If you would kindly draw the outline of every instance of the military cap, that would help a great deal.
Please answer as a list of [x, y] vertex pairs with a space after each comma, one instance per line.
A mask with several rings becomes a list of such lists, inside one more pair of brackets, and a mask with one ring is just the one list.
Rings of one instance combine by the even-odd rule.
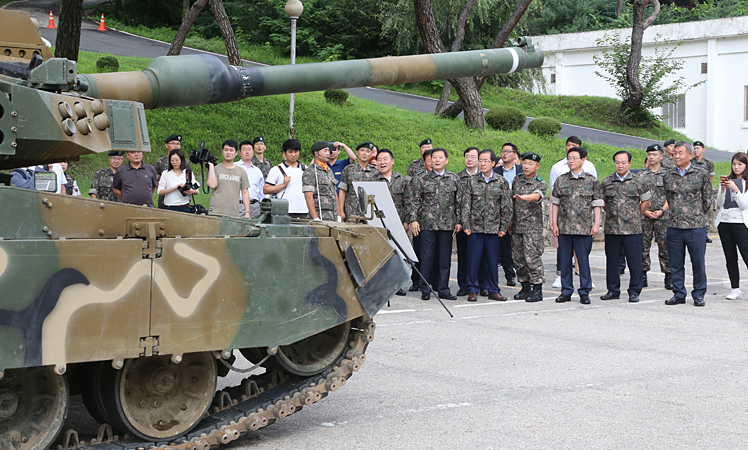
[[177, 141], [181, 142], [182, 138], [182, 136], [178, 134], [171, 134], [166, 138], [164, 142], [167, 143], [171, 142], [172, 141]]
[[374, 144], [368, 140], [357, 145], [356, 150], [358, 150], [361, 148], [366, 148], [370, 150], [373, 150], [374, 146]]
[[253, 145], [259, 142], [261, 142], [265, 143], [265, 141], [263, 137], [259, 136], [257, 137], [255, 137], [253, 141]]
[[527, 152], [526, 152], [521, 155], [521, 159], [524, 160], [528, 159], [539, 163], [541, 160], [541, 156], [535, 152], [529, 151]]
[[108, 156], [110, 157], [115, 156], [120, 156], [120, 157], [124, 156], [124, 152], [122, 151], [116, 151], [112, 150], [108, 152]]
[[426, 145], [432, 145], [433, 143], [431, 139], [430, 138], [426, 138], [420, 142], [419, 147]]
[[653, 145], [648, 146], [646, 150], [647, 153], [652, 152], [662, 152], [663, 150], [663, 149], [660, 145], [656, 144], [651, 144]]
[[663, 145], [664, 146], [666, 147], [670, 145], [673, 145], [677, 142], [673, 139], [668, 139], [670, 140], [665, 141]]
[[312, 154], [313, 154], [325, 148], [329, 148], [331, 144], [330, 142], [326, 141], [317, 141], [312, 144], [311, 149]]
[[695, 146], [699, 146], [703, 148], [706, 146], [702, 143], [704, 142], [698, 141], [694, 141], [692, 145], [695, 147]]

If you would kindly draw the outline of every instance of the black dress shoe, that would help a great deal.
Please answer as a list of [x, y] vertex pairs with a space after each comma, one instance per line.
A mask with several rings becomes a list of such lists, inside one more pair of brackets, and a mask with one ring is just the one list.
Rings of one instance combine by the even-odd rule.
[[468, 297], [467, 301], [472, 302], [476, 302], [478, 297], [477, 293], [470, 293], [468, 296]]
[[[707, 237], [706, 239], [706, 243], [711, 243], [713, 242], [711, 238]], [[698, 306], [702, 306], [704, 305], [700, 305]]]
[[694, 298], [694, 306], [701, 307], [705, 306], [705, 302], [703, 298]]
[[428, 293], [426, 294], [422, 294], [421, 297], [422, 300], [429, 300], [431, 295], [432, 294]]
[[567, 302], [571, 301], [571, 297], [569, 295], [561, 294], [555, 300], [556, 303], [560, 303]]
[[443, 299], [452, 300], [457, 300], [457, 297], [451, 294], [439, 294], [439, 298]]
[[487, 297], [488, 297], [489, 294], [487, 289], [481, 289], [480, 292], [480, 296]]
[[459, 289], [456, 294], [458, 297], [462, 296], [466, 296], [470, 294], [470, 293], [469, 289]]
[[418, 285], [414, 284], [409, 288], [410, 293], [411, 292], [419, 291], [420, 289]]
[[600, 297], [601, 300], [606, 300], [619, 299], [620, 297], [620, 293], [616, 293], [609, 291], [608, 292]]
[[405, 296], [406, 294], [406, 293], [402, 288], [400, 289], [396, 292], [396, 295], [401, 296]]
[[516, 286], [516, 283], [514, 278], [507, 278], [506, 281], [507, 286]]
[[680, 298], [673, 296], [673, 297], [665, 301], [665, 304], [668, 305], [685, 304], [685, 298]]
[[629, 302], [630, 302], [634, 303], [639, 302], [639, 295], [637, 294], [629, 294]]
[[672, 282], [672, 278], [671, 274], [665, 274], [664, 284], [664, 288], [667, 290], [673, 290]]
[[589, 295], [584, 294], [580, 294], [580, 303], [583, 304], [590, 304], [591, 302], [589, 296]]

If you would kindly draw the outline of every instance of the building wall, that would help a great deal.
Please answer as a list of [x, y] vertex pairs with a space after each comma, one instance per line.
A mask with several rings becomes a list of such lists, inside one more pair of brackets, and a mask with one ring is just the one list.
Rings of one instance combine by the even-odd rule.
[[[687, 85], [704, 82], [687, 92], [685, 100], [686, 115], [685, 128], [675, 128], [695, 140], [703, 140], [707, 146], [724, 150], [741, 151], [748, 149], [748, 123], [746, 119], [748, 75], [748, 16], [726, 19], [653, 26], [647, 29], [644, 35], [642, 56], [654, 56], [656, 39], [661, 47], [672, 48], [682, 41], [670, 58], [684, 61], [684, 67], [668, 80], [683, 76]], [[596, 75], [595, 70], [604, 73], [593, 61], [593, 55], [601, 55], [601, 48], [597, 47], [596, 40], [603, 38], [606, 33], [613, 35], [622, 42], [631, 35], [631, 29], [612, 30], [534, 37], [532, 42], [546, 53], [543, 71], [548, 92], [557, 95], [586, 95], [618, 98], [615, 89], [604, 79]], [[707, 63], [707, 74], [701, 74], [702, 63]], [[658, 108], [654, 113], [661, 114], [662, 110]], [[550, 78], [555, 73], [555, 84]], [[662, 41], [671, 41], [667, 46]]]

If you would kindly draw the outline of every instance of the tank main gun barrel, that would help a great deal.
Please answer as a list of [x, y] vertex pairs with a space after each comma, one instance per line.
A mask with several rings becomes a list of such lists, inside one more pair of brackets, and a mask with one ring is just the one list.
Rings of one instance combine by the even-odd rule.
[[518, 38], [518, 47], [469, 51], [293, 65], [256, 67], [225, 66], [217, 57], [210, 55], [171, 56], [157, 57], [144, 71], [79, 75], [78, 80], [89, 85], [85, 94], [95, 98], [136, 101], [142, 103], [146, 109], [162, 108], [231, 102], [251, 97], [379, 85], [389, 85], [413, 82], [470, 77], [507, 73], [541, 67], [543, 60], [543, 51], [532, 46], [530, 38]]

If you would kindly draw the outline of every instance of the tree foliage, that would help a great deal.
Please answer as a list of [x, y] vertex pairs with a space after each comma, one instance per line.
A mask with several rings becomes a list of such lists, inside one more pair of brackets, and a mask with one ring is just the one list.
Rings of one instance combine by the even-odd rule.
[[[677, 72], [683, 68], [685, 62], [681, 59], [673, 59], [672, 55], [681, 43], [673, 43], [668, 41], [656, 42], [653, 56], [642, 56], [638, 72], [642, 93], [642, 102], [640, 108], [629, 116], [626, 121], [633, 125], [644, 125], [651, 119], [649, 111], [669, 103], [673, 103], [690, 89], [700, 84], [688, 85], [683, 76], [677, 76]], [[593, 73], [610, 83], [615, 90], [617, 96], [623, 100], [629, 97], [631, 93], [630, 86], [627, 81], [626, 72], [631, 49], [630, 38], [621, 43], [617, 35], [606, 34], [603, 38], [597, 40], [596, 44], [599, 48], [603, 48], [601, 54], [593, 56], [594, 62], [601, 68], [602, 72], [597, 70]]]

